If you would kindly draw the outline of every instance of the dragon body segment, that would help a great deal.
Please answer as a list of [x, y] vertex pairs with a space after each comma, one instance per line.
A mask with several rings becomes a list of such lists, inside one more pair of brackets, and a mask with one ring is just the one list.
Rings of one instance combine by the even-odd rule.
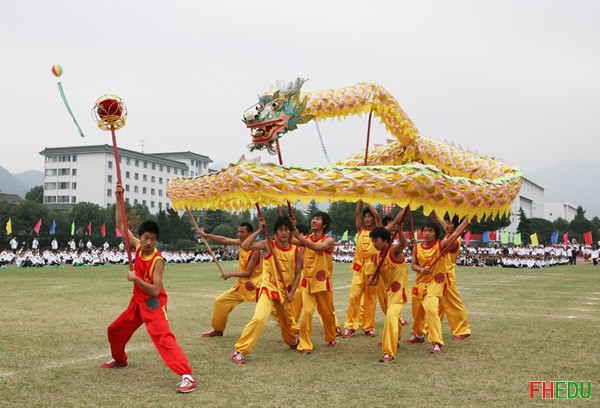
[[368, 166], [364, 166], [365, 156], [364, 152], [322, 167], [306, 168], [265, 163], [242, 162], [212, 174], [191, 178], [173, 178], [166, 189], [175, 209], [195, 208], [240, 210], [253, 207], [256, 202], [266, 205], [278, 205], [299, 200], [306, 203], [313, 199], [317, 201], [355, 201], [363, 199], [384, 204], [410, 205], [413, 210], [422, 205], [426, 214], [433, 210], [441, 214], [491, 216], [504, 215], [510, 212], [512, 202], [519, 192], [523, 174], [516, 168], [500, 161], [421, 136], [393, 96], [382, 87], [373, 83], [362, 83], [342, 88], [300, 93], [304, 80], [298, 79], [291, 84], [278, 83], [276, 88], [259, 97], [259, 103], [244, 113], [243, 120], [252, 135], [251, 149], [266, 149], [276, 153], [278, 138], [311, 120], [358, 115], [373, 112], [396, 139], [369, 151]]

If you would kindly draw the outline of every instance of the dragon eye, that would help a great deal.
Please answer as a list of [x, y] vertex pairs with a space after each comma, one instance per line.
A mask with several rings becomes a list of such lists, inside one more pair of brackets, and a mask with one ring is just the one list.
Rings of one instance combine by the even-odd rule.
[[276, 108], [280, 105], [276, 102], [272, 102], [271, 105], [272, 108]]

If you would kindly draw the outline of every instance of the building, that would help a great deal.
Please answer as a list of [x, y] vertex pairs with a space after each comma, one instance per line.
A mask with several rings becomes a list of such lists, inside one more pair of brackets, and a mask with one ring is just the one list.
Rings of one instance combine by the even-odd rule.
[[550, 221], [554, 221], [560, 217], [561, 218], [569, 222], [573, 220], [577, 213], [577, 209], [574, 204], [567, 201], [545, 201], [544, 204], [544, 218]]
[[[39, 154], [45, 157], [44, 168], [44, 191], [43, 204], [52, 209], [70, 210], [78, 202], [91, 202], [105, 208], [117, 202], [114, 192], [117, 176], [113, 147], [109, 145], [102, 145], [46, 148]], [[151, 213], [170, 209], [170, 201], [166, 193], [167, 182], [174, 176], [196, 176], [208, 174], [208, 165], [213, 162], [209, 157], [191, 152], [183, 152], [147, 154], [119, 148], [118, 152], [123, 186], [125, 190], [125, 201], [132, 205], [140, 204], [147, 206]]]
[[509, 242], [513, 242], [514, 236], [517, 232], [519, 221], [520, 209], [523, 209], [524, 213], [527, 218], [544, 218], [544, 187], [540, 184], [524, 176], [522, 186], [517, 197], [513, 200], [511, 208], [510, 220], [511, 224], [502, 230], [508, 232], [509, 236]]

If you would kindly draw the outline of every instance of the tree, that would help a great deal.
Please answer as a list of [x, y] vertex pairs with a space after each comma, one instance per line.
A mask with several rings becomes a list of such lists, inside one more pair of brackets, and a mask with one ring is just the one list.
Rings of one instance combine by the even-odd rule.
[[536, 233], [538, 238], [538, 243], [549, 243], [551, 239], [551, 236], [555, 229], [553, 223], [545, 219], [541, 218], [529, 218], [533, 232], [531, 233]]
[[42, 204], [43, 202], [43, 192], [44, 194], [43, 186], [36, 186], [32, 188], [31, 187], [30, 191], [25, 194], [25, 200], [32, 201]]
[[519, 213], [519, 224], [517, 228], [517, 232], [522, 234], [522, 242], [524, 243], [529, 242], [529, 236], [534, 233], [533, 226], [530, 219], [527, 218], [522, 208], [520, 208]]
[[597, 235], [592, 223], [592, 222], [585, 218], [585, 210], [580, 206], [578, 206], [577, 211], [575, 218], [571, 221], [569, 225], [569, 229], [570, 233], [573, 233], [575, 239], [579, 242], [583, 242], [583, 236], [585, 232], [592, 231], [594, 235]]
[[311, 200], [304, 212], [304, 214], [308, 220], [310, 220], [314, 214], [320, 211], [321, 211], [317, 205], [316, 200], [312, 199], [314, 200]]
[[557, 218], [557, 219], [553, 221], [553, 224], [554, 230], [559, 232], [559, 234], [563, 233], [568, 232], [569, 228], [569, 222], [564, 219], [560, 217]]
[[331, 229], [334, 235], [335, 236], [340, 237], [346, 231], [348, 231], [348, 236], [352, 237], [357, 233], [355, 219], [356, 203], [338, 201], [340, 202], [332, 202], [328, 210], [328, 213], [331, 219]]
[[233, 231], [232, 227], [228, 224], [221, 224], [214, 228], [212, 234], [217, 235], [223, 236], [229, 238], [233, 238]]

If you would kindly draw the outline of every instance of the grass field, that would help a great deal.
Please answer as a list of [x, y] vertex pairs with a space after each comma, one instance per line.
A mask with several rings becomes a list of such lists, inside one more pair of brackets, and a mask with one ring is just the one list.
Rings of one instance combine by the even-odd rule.
[[[105, 328], [128, 305], [132, 285], [125, 279], [125, 267], [18, 269], [14, 266], [0, 269], [2, 311], [0, 318], [0, 406], [112, 406], [167, 407], [171, 406], [252, 407], [326, 407], [330, 406], [409, 407], [495, 407], [547, 406], [551, 401], [529, 398], [529, 381], [592, 381], [592, 399], [569, 400], [568, 406], [598, 406], [600, 363], [598, 339], [600, 323], [600, 268], [589, 265], [566, 266], [540, 270], [489, 268], [459, 268], [459, 289], [467, 307], [474, 336], [463, 342], [452, 341], [447, 322], [443, 322], [446, 346], [440, 355], [430, 355], [428, 344], [401, 344], [397, 359], [388, 365], [377, 362], [382, 353], [378, 343], [384, 316], [377, 310], [377, 338], [356, 335], [348, 340], [339, 339], [340, 347], [326, 348], [321, 327], [316, 317], [313, 332], [314, 353], [304, 357], [280, 341], [279, 330], [271, 320], [245, 366], [235, 365], [229, 360], [235, 341], [254, 312], [254, 303], [243, 303], [232, 312], [224, 338], [201, 339], [199, 335], [210, 327], [213, 299], [234, 282], [221, 280], [214, 265], [168, 265], [165, 277], [171, 327], [189, 359], [200, 385], [196, 392], [184, 396], [174, 393], [178, 378], [163, 363], [142, 326], [128, 343], [129, 369], [103, 370], [98, 366], [110, 358]], [[351, 275], [347, 265], [337, 264], [334, 272], [335, 300], [339, 320], [345, 317]], [[406, 320], [412, 321], [409, 304], [403, 313]], [[404, 326], [403, 341], [410, 335], [410, 326]], [[225, 270], [234, 270], [235, 263], [225, 264]]]

